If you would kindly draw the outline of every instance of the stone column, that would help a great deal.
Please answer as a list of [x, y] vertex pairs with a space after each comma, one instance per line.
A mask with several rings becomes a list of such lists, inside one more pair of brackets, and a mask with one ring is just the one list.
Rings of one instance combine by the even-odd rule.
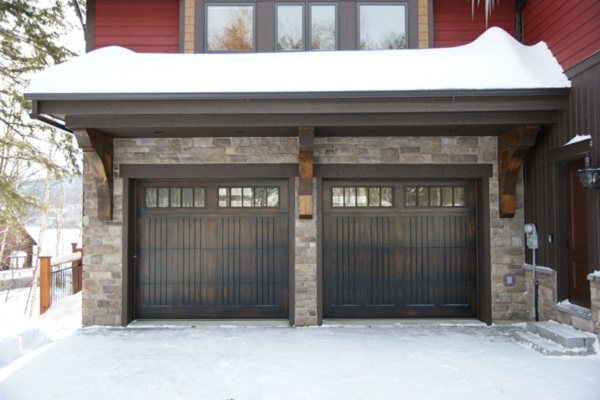
[[590, 282], [591, 290], [591, 312], [592, 316], [593, 332], [598, 336], [600, 342], [600, 272], [596, 271], [595, 273], [587, 275]]
[[[313, 201], [313, 219], [299, 219], [298, 204], [296, 201], [295, 220], [295, 259], [294, 264], [295, 294], [295, 319], [291, 322], [296, 326], [317, 325], [317, 303], [318, 299], [317, 292], [317, 224], [316, 201]], [[296, 199], [298, 198], [299, 186], [299, 179], [296, 177], [295, 192]], [[313, 178], [313, 196], [316, 192], [315, 181]]]
[[[557, 301], [557, 292], [556, 273], [553, 269], [541, 266], [536, 266], [536, 277], [538, 281], [538, 312], [539, 320], [543, 321], [556, 319], [556, 312], [555, 308]], [[530, 320], [534, 319], [533, 313], [531, 313], [532, 307], [532, 294], [533, 266], [528, 264], [524, 264], [526, 282], [527, 304], [529, 305], [528, 309], [530, 316]]]

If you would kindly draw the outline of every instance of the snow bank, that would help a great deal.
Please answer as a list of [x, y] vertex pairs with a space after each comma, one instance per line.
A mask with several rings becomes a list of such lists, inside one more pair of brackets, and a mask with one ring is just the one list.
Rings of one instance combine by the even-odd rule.
[[0, 311], [2, 318], [0, 325], [0, 368], [5, 367], [19, 358], [48, 344], [66, 337], [81, 326], [81, 292], [57, 302], [42, 316], [27, 317], [23, 315], [28, 296], [29, 288], [12, 291], [12, 297], [9, 292], [10, 302], [4, 302], [5, 292], [0, 292], [2, 299], [0, 306]]
[[533, 46], [522, 45], [500, 28], [492, 27], [471, 44], [452, 48], [420, 49], [376, 51], [353, 51], [229, 54], [139, 54], [120, 47], [102, 48], [38, 74], [31, 82], [26, 94], [54, 94], [179, 93], [196, 94], [350, 92], [375, 91], [521, 89], [568, 88], [571, 84], [545, 43], [541, 42]]

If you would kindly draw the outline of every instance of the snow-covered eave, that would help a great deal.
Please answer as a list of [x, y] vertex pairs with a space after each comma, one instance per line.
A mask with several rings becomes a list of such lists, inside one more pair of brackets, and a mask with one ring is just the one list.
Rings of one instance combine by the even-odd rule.
[[277, 97], [293, 95], [298, 96], [312, 96], [325, 93], [337, 96], [347, 93], [379, 93], [447, 91], [556, 89], [569, 88], [570, 83], [556, 59], [543, 41], [533, 46], [524, 46], [500, 28], [490, 28], [472, 43], [452, 48], [363, 51], [301, 52], [202, 54], [159, 54], [137, 53], [118, 47], [105, 47], [36, 74], [26, 92], [29, 99], [40, 99], [40, 95], [111, 96], [122, 97], [129, 94], [150, 95], [205, 96], [210, 99], [225, 96], [247, 97], [260, 95]]

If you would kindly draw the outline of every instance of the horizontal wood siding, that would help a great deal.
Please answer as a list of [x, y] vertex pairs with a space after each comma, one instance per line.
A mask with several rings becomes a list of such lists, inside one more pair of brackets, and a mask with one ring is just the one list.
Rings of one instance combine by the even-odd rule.
[[[486, 29], [485, 9], [482, 1], [479, 6], [475, 5], [474, 13], [472, 13], [471, 3], [467, 0], [435, 0], [433, 4], [434, 38], [434, 47], [447, 47], [463, 45], [471, 42], [481, 35]], [[496, 26], [505, 30], [509, 33], [514, 36], [515, 32], [515, 1], [502, 0], [499, 3], [495, 1], [494, 7], [488, 21], [488, 27]]]
[[94, 42], [93, 49], [114, 45], [125, 47], [137, 52], [152, 52], [175, 53], [179, 51], [180, 0], [130, 0], [126, 1], [116, 0], [95, 0]]
[[[600, 113], [600, 55], [592, 56], [596, 63], [590, 68], [575, 75], [567, 74], [571, 80], [572, 88], [568, 100], [568, 111], [561, 114], [560, 122], [556, 125], [547, 127], [538, 135], [536, 146], [528, 153], [524, 167], [525, 179], [525, 221], [536, 223], [540, 237], [540, 247], [538, 251], [538, 264], [557, 269], [565, 260], [558, 259], [565, 241], [564, 232], [558, 231], [559, 223], [558, 219], [560, 206], [559, 201], [563, 176], [557, 176], [557, 172], [569, 159], [582, 157], [582, 152], [589, 151], [592, 159], [592, 166], [600, 166]], [[586, 192], [588, 203], [588, 229], [590, 248], [589, 257], [591, 270], [600, 270], [600, 190]], [[563, 146], [578, 134], [591, 135], [593, 146], [580, 146], [572, 152]], [[549, 244], [548, 235], [553, 235], [554, 242]], [[527, 252], [530, 263], [531, 255]]]
[[545, 41], [565, 71], [591, 55], [600, 50], [600, 0], [555, 0], [550, 2], [546, 0], [529, 0], [523, 14], [523, 43], [530, 45]]

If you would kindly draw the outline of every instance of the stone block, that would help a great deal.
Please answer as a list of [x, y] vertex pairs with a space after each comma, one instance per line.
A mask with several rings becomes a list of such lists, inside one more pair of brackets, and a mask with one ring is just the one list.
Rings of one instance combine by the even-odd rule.
[[399, 152], [403, 154], [415, 154], [420, 153], [420, 149], [421, 150], [419, 147], [409, 146], [399, 147]]
[[91, 279], [88, 279], [83, 281], [83, 291], [88, 293], [91, 294], [98, 294], [101, 292], [102, 288], [99, 282], [95, 280]]
[[106, 285], [102, 286], [102, 292], [105, 294], [120, 294], [122, 289], [121, 285], [117, 285], [111, 284], [113, 285]]
[[428, 154], [417, 153], [413, 154], [401, 154], [400, 157], [400, 163], [428, 163], [432, 162], [432, 157]]
[[589, 332], [593, 332], [594, 328], [592, 319], [587, 319], [581, 318], [577, 316], [571, 316], [572, 326], [578, 329]]
[[478, 147], [479, 145], [479, 141], [478, 137], [472, 136], [467, 136], [465, 137], [457, 137], [456, 140], [456, 144], [459, 146], [473, 146]]
[[105, 315], [103, 316], [95, 316], [93, 319], [95, 325], [110, 326], [120, 326], [120, 315]]

